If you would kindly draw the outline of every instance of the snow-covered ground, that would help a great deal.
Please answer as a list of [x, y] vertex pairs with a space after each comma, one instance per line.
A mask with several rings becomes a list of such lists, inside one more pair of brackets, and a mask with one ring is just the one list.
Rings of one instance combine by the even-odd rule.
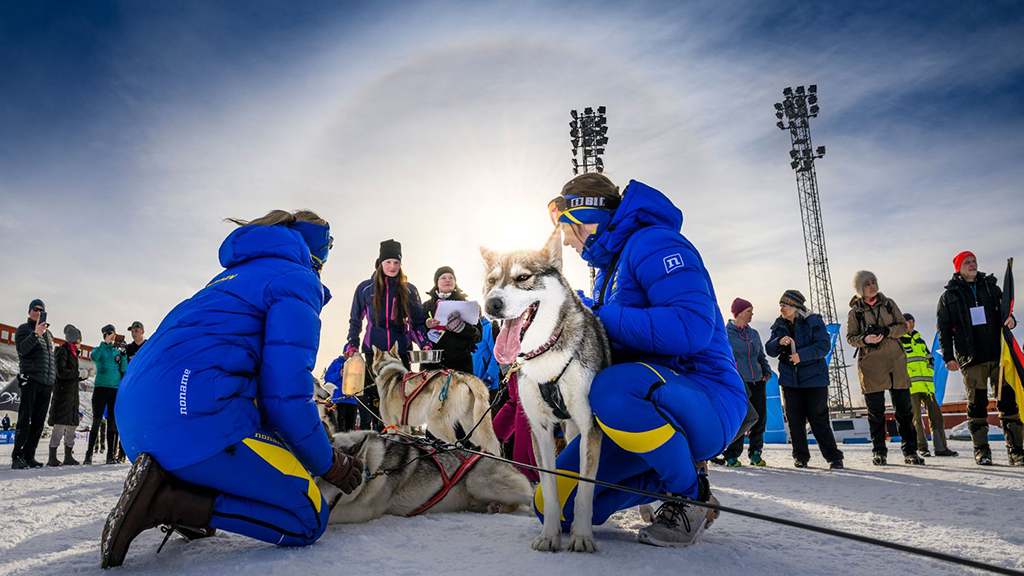
[[[228, 533], [189, 543], [174, 536], [158, 557], [155, 551], [163, 535], [154, 529], [137, 538], [119, 574], [261, 574], [315, 575], [358, 574], [417, 575], [558, 574], [594, 576], [636, 574], [748, 575], [753, 574], [816, 575], [834, 573], [871, 576], [904, 572], [912, 574], [971, 574], [961, 567], [823, 535], [723, 514], [698, 545], [687, 549], [658, 549], [635, 543], [641, 521], [635, 510], [628, 510], [596, 529], [599, 549], [596, 555], [536, 553], [528, 548], [541, 527], [532, 515], [483, 515], [467, 513], [406, 518], [388, 517], [363, 525], [330, 527], [319, 543], [303, 549], [281, 549]], [[927, 467], [896, 466], [872, 467], [868, 445], [845, 445], [847, 471], [830, 472], [815, 452], [809, 470], [793, 469], [787, 446], [769, 445], [765, 455], [769, 468], [712, 469], [712, 486], [725, 505], [938, 550], [1024, 571], [1024, 469], [1007, 467], [1002, 442], [992, 443], [997, 465], [990, 468], [975, 467], [967, 442], [950, 441], [959, 458], [929, 458]], [[0, 446], [0, 535], [0, 574], [100, 574], [98, 542], [105, 517], [118, 496], [128, 465], [118, 465], [13, 471], [8, 468], [11, 445]], [[897, 459], [898, 445], [890, 445], [890, 457]]]

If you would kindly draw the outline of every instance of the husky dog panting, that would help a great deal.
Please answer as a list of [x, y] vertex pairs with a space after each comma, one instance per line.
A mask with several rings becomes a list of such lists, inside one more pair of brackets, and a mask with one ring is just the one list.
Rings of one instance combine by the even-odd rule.
[[410, 426], [425, 425], [429, 432], [450, 443], [456, 443], [456, 424], [466, 433], [473, 431], [469, 440], [491, 454], [500, 455], [500, 447], [489, 416], [489, 394], [486, 384], [471, 374], [452, 370], [434, 370], [410, 374], [398, 355], [397, 344], [391, 350], [383, 351], [374, 348], [374, 359], [372, 369], [380, 397], [381, 418], [385, 424], [408, 432]]
[[[554, 431], [556, 425], [564, 424], [567, 439], [580, 435], [580, 472], [584, 477], [595, 478], [603, 433], [595, 423], [588, 398], [594, 375], [610, 364], [611, 356], [608, 339], [600, 322], [580, 300], [561, 273], [562, 264], [560, 238], [556, 232], [541, 250], [499, 254], [481, 247], [486, 271], [484, 286], [486, 314], [492, 319], [503, 321], [495, 346], [495, 355], [499, 362], [518, 366], [520, 400], [532, 428], [535, 454], [540, 467], [554, 470], [556, 457]], [[542, 473], [535, 504], [544, 514], [543, 531], [531, 544], [535, 550], [556, 551], [561, 546], [561, 506], [555, 476]], [[592, 527], [593, 483], [579, 483], [575, 501], [575, 519], [571, 528], [570, 551], [595, 552]]]
[[387, 514], [402, 516], [412, 516], [424, 513], [469, 511], [493, 513], [509, 513], [532, 502], [533, 492], [528, 479], [508, 464], [457, 450], [428, 454], [428, 448], [402, 441], [396, 437], [383, 435], [370, 431], [356, 431], [336, 434], [332, 440], [333, 446], [352, 456], [358, 455], [366, 465], [365, 472], [366, 480], [349, 495], [326, 482], [317, 478], [317, 484], [331, 509], [328, 523], [335, 524], [367, 522]]

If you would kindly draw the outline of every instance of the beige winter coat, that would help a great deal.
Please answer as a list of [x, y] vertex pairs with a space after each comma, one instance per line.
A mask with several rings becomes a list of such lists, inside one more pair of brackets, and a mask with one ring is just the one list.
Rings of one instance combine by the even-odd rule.
[[[857, 349], [858, 371], [862, 393], [867, 394], [892, 389], [909, 389], [910, 385], [905, 351], [899, 341], [900, 337], [908, 333], [908, 324], [896, 303], [878, 292], [875, 306], [870, 306], [861, 298], [855, 296], [850, 303], [851, 310], [848, 315], [847, 336], [848, 343]], [[889, 331], [880, 343], [873, 345], [865, 344], [866, 328], [872, 324], [887, 327]]]

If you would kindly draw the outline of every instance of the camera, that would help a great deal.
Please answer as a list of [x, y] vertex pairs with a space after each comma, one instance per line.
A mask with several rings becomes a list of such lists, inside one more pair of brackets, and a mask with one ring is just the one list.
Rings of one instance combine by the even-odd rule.
[[869, 324], [865, 330], [866, 335], [876, 335], [887, 336], [889, 332], [889, 328], [885, 326], [881, 326], [876, 324]]

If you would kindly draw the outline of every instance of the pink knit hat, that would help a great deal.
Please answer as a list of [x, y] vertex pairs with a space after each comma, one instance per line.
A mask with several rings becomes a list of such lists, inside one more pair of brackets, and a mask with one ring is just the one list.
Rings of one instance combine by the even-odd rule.
[[736, 298], [733, 302], [731, 306], [731, 311], [733, 316], [736, 317], [740, 313], [748, 308], [752, 308], [752, 303], [744, 299], [740, 298]]

